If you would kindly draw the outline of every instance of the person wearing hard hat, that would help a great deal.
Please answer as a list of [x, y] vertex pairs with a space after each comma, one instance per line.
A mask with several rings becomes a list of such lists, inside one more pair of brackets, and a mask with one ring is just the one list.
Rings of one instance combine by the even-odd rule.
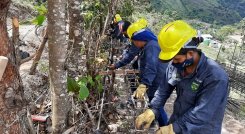
[[136, 128], [140, 128], [143, 124], [147, 129], [147, 125], [151, 123], [154, 119], [158, 117], [159, 113], [158, 109], [164, 105], [174, 89], [177, 95], [177, 97], [174, 103], [174, 109], [167, 126], [162, 127], [155, 133], [160, 134], [217, 134], [221, 133], [222, 123], [228, 95], [228, 77], [226, 73], [216, 62], [211, 59], [207, 58], [201, 50], [197, 49], [199, 43], [203, 40], [200, 36], [197, 31], [184, 21], [179, 20], [167, 24], [163, 27], [158, 36], [158, 40], [161, 50], [158, 58], [164, 62], [170, 61], [169, 65], [158, 89], [150, 105], [150, 108], [136, 118]]
[[110, 32], [110, 36], [113, 38], [120, 40], [122, 42], [124, 42], [126, 39], [123, 34], [124, 31], [125, 33], [126, 29], [124, 28], [127, 28], [131, 23], [128, 21], [123, 21], [120, 15], [118, 14], [116, 14], [113, 19], [113, 21], [111, 25], [110, 24], [112, 31]]
[[[139, 54], [141, 50], [134, 45], [133, 46], [132, 42], [129, 42], [128, 46], [127, 47], [125, 54], [124, 52], [122, 58], [117, 62], [114, 64], [109, 65], [111, 66], [107, 66], [111, 69], [117, 69], [122, 67], [128, 64], [131, 64], [133, 69], [139, 69], [138, 60], [138, 54]], [[126, 39], [130, 40], [127, 34], [127, 30], [131, 23], [129, 24], [123, 25], [122, 32], [125, 38], [128, 38]], [[140, 22], [145, 25], [143, 26], [146, 27], [147, 27], [147, 21], [145, 19], [141, 19], [136, 22]], [[136, 81], [136, 77], [135, 79], [134, 76], [129, 76], [130, 82], [134, 83]], [[136, 89], [134, 84], [133, 84], [134, 85], [130, 85], [132, 94]], [[130, 97], [128, 101], [129, 104], [133, 102], [132, 101]]]
[[[131, 24], [131, 22], [127, 21], [122, 21], [122, 20], [119, 14], [116, 14], [113, 21], [113, 25], [111, 25], [111, 28], [114, 29], [111, 34], [113, 39], [114, 38], [115, 38], [119, 40], [125, 44], [125, 48], [123, 51], [121, 56], [120, 57], [120, 61], [117, 62], [117, 63], [109, 65], [108, 68], [111, 69], [117, 69], [126, 65], [130, 63], [131, 63], [133, 69], [138, 69], [137, 54], [138, 54], [140, 50], [138, 48], [131, 44], [131, 43], [127, 35], [127, 30], [128, 28]], [[134, 77], [135, 76], [128, 76], [128, 78], [131, 80], [129, 81], [133, 83], [136, 81]], [[131, 90], [132, 92], [136, 90], [134, 84], [130, 84]], [[132, 103], [131, 99], [129, 99], [128, 103]], [[117, 23], [120, 22], [120, 24]], [[112, 26], [115, 25], [117, 26]]]
[[[158, 87], [163, 76], [164, 76], [168, 63], [162, 63], [158, 60], [158, 56], [160, 52], [160, 48], [157, 41], [157, 38], [152, 31], [148, 28], [147, 27], [147, 21], [143, 19], [141, 19], [130, 25], [127, 30], [127, 35], [131, 40], [133, 45], [140, 50], [138, 55], [140, 64], [139, 63], [140, 71], [140, 76], [139, 74], [140, 80], [140, 84], [134, 93], [133, 96], [138, 99], [144, 99], [144, 95], [147, 94], [150, 102], [154, 96], [154, 94]], [[159, 125], [162, 126], [166, 125], [167, 121], [167, 115], [162, 106], [158, 108], [160, 115], [158, 119]], [[131, 60], [129, 60], [125, 62], [119, 62], [115, 64], [116, 68], [119, 66], [125, 65]], [[135, 58], [132, 55], [131, 59]]]
[[[109, 66], [110, 69], [117, 69], [124, 66], [128, 64], [135, 59], [135, 58], [141, 51], [141, 49], [137, 47], [132, 43], [134, 42], [131, 42], [130, 47], [127, 52], [127, 53], [121, 60], [116, 63]], [[127, 29], [128, 31], [128, 29], [131, 25], [131, 24], [129, 25], [124, 25], [123, 28], [123, 32], [122, 32], [124, 36], [130, 40], [132, 39], [128, 36]], [[136, 23], [140, 23], [142, 28], [147, 28], [147, 24], [148, 22], [144, 19], [140, 19], [135, 22]]]

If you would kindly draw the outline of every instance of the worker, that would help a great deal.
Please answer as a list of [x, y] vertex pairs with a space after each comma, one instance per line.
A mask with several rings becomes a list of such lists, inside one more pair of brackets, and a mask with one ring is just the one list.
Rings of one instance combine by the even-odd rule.
[[[136, 70], [138, 69], [137, 53], [139, 52], [139, 49], [133, 46], [129, 40], [127, 34], [126, 35], [127, 28], [132, 24], [128, 21], [123, 21], [120, 15], [118, 14], [116, 14], [113, 19], [112, 24], [111, 22], [111, 27], [109, 36], [113, 37], [112, 38], [112, 39], [116, 39], [120, 41], [121, 43], [125, 45], [125, 47], [122, 52], [122, 55], [118, 58], [120, 58], [120, 62], [117, 62], [114, 67], [114, 64], [108, 67], [111, 69], [114, 69], [119, 68], [128, 64], [131, 63], [132, 68]], [[136, 89], [135, 85], [137, 76], [133, 75], [127, 75], [127, 79], [128, 78], [130, 82], [130, 86], [131, 92], [134, 92]], [[129, 97], [127, 102], [128, 106], [133, 105], [133, 101], [132, 101], [131, 97]], [[132, 56], [132, 60], [131, 58]]]
[[[168, 63], [162, 63], [158, 60], [158, 56], [160, 52], [160, 48], [157, 41], [157, 37], [154, 34], [150, 29], [146, 27], [146, 21], [140, 20], [132, 24], [131, 24], [127, 30], [127, 34], [128, 36], [131, 40], [133, 45], [140, 50], [139, 54], [140, 68], [140, 76], [139, 74], [140, 79], [140, 83], [138, 87], [134, 93], [133, 96], [138, 99], [144, 99], [144, 94], [145, 96], [146, 92], [149, 99], [149, 103], [151, 101], [154, 96], [154, 94], [158, 87], [163, 76], [164, 76]], [[161, 116], [159, 116], [158, 121], [159, 125], [162, 126], [166, 125], [168, 118], [167, 120], [167, 115], [162, 106], [162, 107], [157, 108]], [[119, 66], [125, 65], [125, 62], [118, 62], [115, 67], [116, 69]], [[135, 57], [129, 57], [132, 59]]]
[[203, 52], [197, 48], [199, 43], [203, 41], [197, 31], [184, 21], [179, 20], [167, 24], [163, 27], [158, 36], [158, 40], [161, 50], [158, 58], [163, 62], [170, 61], [165, 76], [161, 79], [161, 83], [150, 105], [150, 108], [136, 118], [136, 128], [142, 127], [147, 128], [152, 121], [159, 116], [159, 108], [165, 105], [167, 100], [174, 90], [176, 91], [177, 97], [174, 103], [174, 109], [167, 126], [161, 127], [157, 130], [156, 134], [220, 134], [221, 132], [222, 122], [227, 101], [228, 91], [228, 77], [226, 73], [216, 62], [211, 59], [207, 58]]
[[[129, 48], [130, 49], [128, 49], [126, 54], [121, 60], [116, 63], [109, 66], [110, 69], [117, 69], [124, 66], [128, 64], [136, 58], [139, 53], [140, 53], [141, 49], [136, 47], [135, 44], [134, 46], [132, 41]], [[126, 22], [124, 26], [123, 24], [122, 32], [124, 36], [124, 37], [129, 38], [128, 33], [127, 35], [127, 31], [129, 27], [130, 25], [131, 27], [131, 23], [127, 23], [126, 25]], [[142, 29], [147, 27], [147, 21], [144, 19], [140, 19], [134, 23], [140, 23], [142, 28]], [[138, 64], [136, 64], [136, 61], [133, 66], [134, 69], [138, 69]]]
[[[120, 60], [114, 64], [110, 65], [109, 68], [114, 70], [122, 67], [128, 64], [131, 64], [133, 69], [137, 70], [139, 68], [138, 65], [138, 55], [140, 51], [141, 50], [134, 45], [132, 45], [132, 42], [128, 42]], [[124, 21], [124, 24], [122, 26], [122, 31], [121, 31], [124, 37], [128, 40], [129, 40], [129, 38], [127, 34], [127, 30], [131, 23], [127, 21]], [[132, 76], [128, 76], [128, 78], [132, 84], [130, 84], [131, 91], [132, 93], [136, 90], [135, 85], [136, 80], [135, 76], [131, 75]], [[132, 102], [131, 98], [130, 96], [127, 103], [131, 104]], [[146, 28], [146, 23], [145, 26]], [[140, 21], [142, 21], [141, 19]]]
[[125, 31], [125, 27], [128, 27], [131, 23], [128, 21], [123, 21], [120, 15], [118, 14], [116, 14], [113, 19], [111, 26], [111, 30], [110, 35], [113, 39], [117, 39], [121, 41], [119, 42], [123, 42], [126, 41], [126, 40], [123, 34], [123, 31]]

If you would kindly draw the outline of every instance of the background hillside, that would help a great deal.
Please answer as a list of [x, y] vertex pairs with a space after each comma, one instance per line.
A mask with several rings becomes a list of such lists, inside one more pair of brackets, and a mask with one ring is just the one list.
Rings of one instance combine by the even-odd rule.
[[151, 0], [149, 1], [150, 5], [150, 10], [163, 13], [176, 11], [179, 18], [180, 17], [181, 18], [198, 19], [205, 22], [219, 24], [223, 25], [227, 24], [231, 24], [235, 23], [239, 21], [243, 18], [245, 17], [245, 0]]

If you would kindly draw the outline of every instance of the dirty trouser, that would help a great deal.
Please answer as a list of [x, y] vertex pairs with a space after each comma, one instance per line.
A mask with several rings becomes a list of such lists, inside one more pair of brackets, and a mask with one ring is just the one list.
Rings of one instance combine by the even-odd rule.
[[[168, 123], [168, 119], [167, 114], [164, 109], [164, 107], [163, 107], [159, 109], [159, 112], [160, 114], [157, 120], [159, 124], [159, 127], [166, 126]], [[154, 98], [149, 96], [148, 95], [149, 101], [150, 102], [152, 102], [150, 101]]]

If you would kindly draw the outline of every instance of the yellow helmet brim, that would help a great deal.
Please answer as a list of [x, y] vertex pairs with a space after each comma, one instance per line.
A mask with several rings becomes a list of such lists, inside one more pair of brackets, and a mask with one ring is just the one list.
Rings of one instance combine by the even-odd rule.
[[161, 51], [159, 54], [159, 59], [162, 60], [170, 60], [176, 55], [178, 55], [176, 54], [180, 51], [181, 47], [178, 51], [171, 51], [167, 52]]

